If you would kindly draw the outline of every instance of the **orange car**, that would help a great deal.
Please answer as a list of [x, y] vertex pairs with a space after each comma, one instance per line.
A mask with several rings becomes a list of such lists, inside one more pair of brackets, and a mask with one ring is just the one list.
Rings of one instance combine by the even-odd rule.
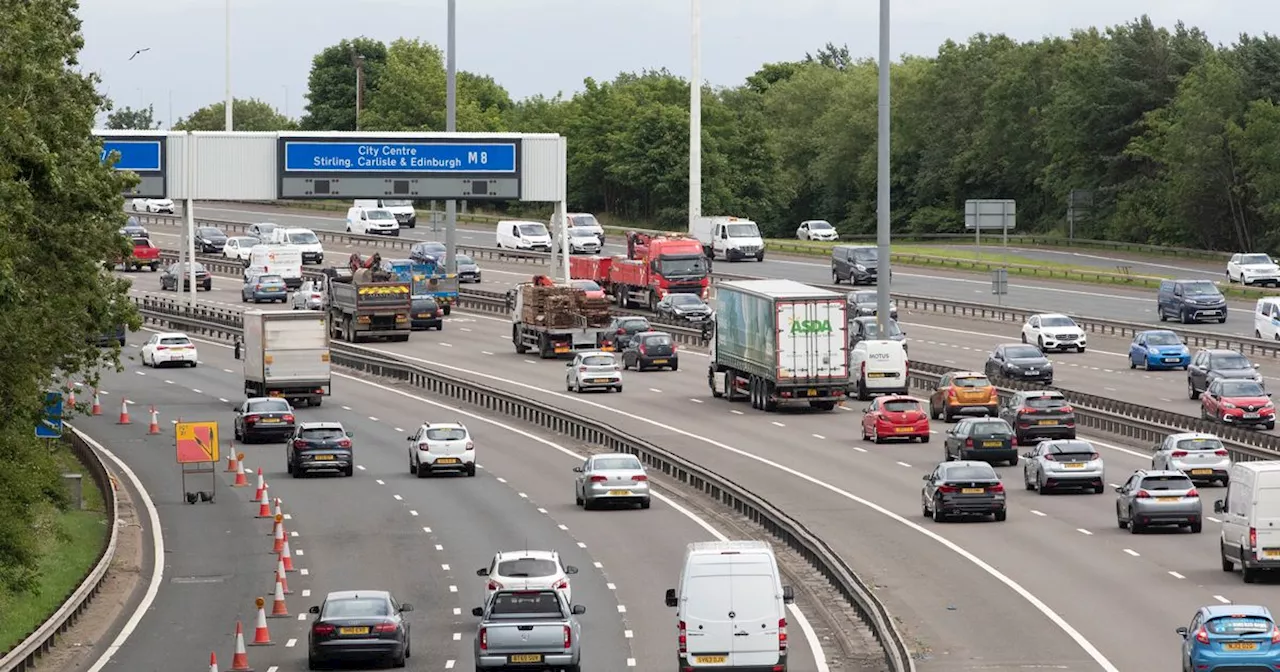
[[970, 371], [955, 371], [943, 375], [929, 399], [929, 413], [931, 418], [952, 422], [957, 415], [980, 413], [993, 417], [998, 414], [999, 399], [996, 388], [983, 373]]
[[919, 400], [906, 395], [889, 395], [875, 399], [864, 411], [862, 433], [864, 440], [870, 440], [879, 443], [888, 438], [903, 438], [909, 440], [917, 438], [923, 443], [929, 442], [930, 436], [929, 418], [925, 413]]

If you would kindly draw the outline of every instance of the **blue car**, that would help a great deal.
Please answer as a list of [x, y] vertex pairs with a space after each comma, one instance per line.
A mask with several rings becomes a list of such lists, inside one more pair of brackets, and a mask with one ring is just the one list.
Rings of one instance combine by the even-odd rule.
[[1280, 668], [1280, 631], [1266, 606], [1227, 604], [1202, 607], [1196, 613], [1189, 626], [1177, 628], [1177, 633], [1183, 638], [1182, 651], [1182, 669], [1203, 672], [1247, 670], [1271, 670]]
[[242, 289], [242, 302], [250, 302], [259, 303], [263, 301], [279, 301], [283, 303], [289, 298], [287, 286], [282, 276], [263, 274], [247, 278]]
[[1191, 353], [1176, 333], [1166, 330], [1152, 330], [1137, 333], [1130, 345], [1129, 356], [1130, 369], [1141, 367], [1148, 370], [1180, 368], [1186, 370], [1190, 365]]

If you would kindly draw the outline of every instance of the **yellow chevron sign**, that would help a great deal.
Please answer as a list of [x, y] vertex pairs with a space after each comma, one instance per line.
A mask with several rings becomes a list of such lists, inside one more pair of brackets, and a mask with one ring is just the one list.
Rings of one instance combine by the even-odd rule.
[[358, 288], [358, 295], [381, 295], [410, 294], [410, 288], [406, 285], [395, 285], [393, 286], [367, 286]]

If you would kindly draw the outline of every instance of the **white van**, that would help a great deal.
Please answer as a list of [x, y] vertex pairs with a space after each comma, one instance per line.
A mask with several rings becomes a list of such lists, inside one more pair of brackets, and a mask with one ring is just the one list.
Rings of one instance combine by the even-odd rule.
[[353, 207], [348, 210], [346, 221], [346, 232], [367, 235], [379, 234], [396, 236], [400, 236], [400, 225], [390, 211], [383, 209]]
[[678, 609], [678, 665], [681, 670], [713, 669], [717, 672], [739, 670], [785, 670], [788, 650], [786, 608], [794, 599], [791, 586], [783, 586], [773, 549], [764, 541], [691, 542], [687, 548], [678, 588], [666, 590], [665, 605]]
[[1254, 313], [1255, 337], [1275, 341], [1280, 341], [1280, 297], [1258, 298]]
[[903, 341], [883, 340], [863, 340], [854, 345], [850, 352], [850, 369], [858, 399], [864, 401], [869, 400], [873, 394], [908, 394], [908, 363], [906, 351]]
[[499, 248], [549, 252], [551, 248], [551, 239], [547, 226], [539, 222], [516, 220], [504, 220], [498, 222], [496, 233], [496, 243]]
[[354, 207], [369, 209], [380, 209], [389, 211], [401, 227], [416, 228], [416, 211], [412, 200], [398, 199], [356, 199], [353, 204]]
[[1254, 583], [1260, 570], [1280, 570], [1280, 461], [1245, 461], [1232, 464], [1225, 498], [1215, 501], [1214, 510], [1222, 519], [1220, 545], [1221, 564], [1224, 572], [1232, 572], [1236, 564], [1241, 565], [1244, 583]]
[[248, 264], [244, 272], [245, 279], [262, 274], [278, 274], [282, 276], [287, 286], [291, 289], [296, 289], [302, 285], [302, 251], [294, 245], [270, 245], [262, 244], [255, 246], [249, 251]]
[[690, 234], [701, 242], [705, 254], [711, 258], [721, 256], [730, 262], [749, 258], [764, 261], [765, 246], [757, 224], [753, 221], [736, 217], [722, 216], [700, 217], [692, 221]]
[[323, 263], [324, 251], [323, 246], [317, 235], [311, 229], [303, 228], [286, 228], [273, 231], [276, 243], [289, 245], [297, 248], [301, 251], [303, 264], [310, 262], [318, 264]]
[[603, 246], [605, 241], [605, 233], [603, 228], [595, 216], [589, 213], [566, 213], [565, 219], [570, 229], [574, 231], [585, 231], [595, 234], [598, 239], [601, 246]]

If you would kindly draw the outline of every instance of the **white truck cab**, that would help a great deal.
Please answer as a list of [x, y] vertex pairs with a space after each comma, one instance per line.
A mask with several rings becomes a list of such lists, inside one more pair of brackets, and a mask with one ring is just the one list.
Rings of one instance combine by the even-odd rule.
[[711, 258], [722, 257], [729, 261], [735, 261], [752, 258], [763, 262], [765, 251], [765, 246], [757, 224], [751, 220], [728, 216], [697, 217], [691, 224], [690, 234], [701, 242], [705, 254]]

